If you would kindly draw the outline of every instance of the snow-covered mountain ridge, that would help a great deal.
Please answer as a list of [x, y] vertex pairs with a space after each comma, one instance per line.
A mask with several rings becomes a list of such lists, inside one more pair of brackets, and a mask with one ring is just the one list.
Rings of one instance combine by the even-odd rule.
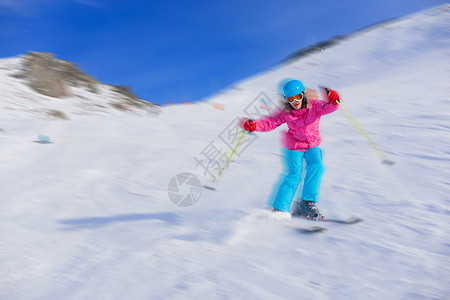
[[[217, 100], [213, 95], [209, 100], [214, 101], [233, 102], [233, 98], [242, 101], [242, 97], [235, 97], [235, 94], [241, 96], [241, 91], [245, 90], [249, 96], [245, 99], [249, 101], [262, 90], [272, 99], [279, 100], [277, 83], [285, 77], [297, 77], [303, 80], [308, 87], [315, 88], [321, 85], [327, 85], [343, 90], [346, 86], [358, 84], [362, 81], [366, 82], [383, 80], [386, 72], [397, 73], [401, 76], [403, 72], [408, 72], [405, 68], [413, 69], [423, 61], [430, 61], [430, 67], [424, 66], [421, 73], [413, 81], [418, 81], [427, 76], [435, 62], [439, 60], [448, 61], [448, 55], [449, 35], [448, 22], [450, 11], [450, 5], [445, 5], [416, 14], [364, 29], [354, 34], [339, 38], [326, 47], [319, 47], [321, 51], [305, 51], [309, 54], [304, 55], [302, 49], [296, 60], [296, 54], [287, 60], [267, 71], [237, 83], [233, 87], [218, 94]], [[438, 82], [431, 85], [427, 92], [441, 86]], [[417, 85], [412, 82], [410, 86], [411, 91]], [[265, 82], [264, 86], [259, 82]]]
[[[450, 294], [450, 198], [450, 133], [449, 5], [424, 12], [350, 38], [325, 50], [279, 66], [241, 82], [202, 103], [165, 107], [158, 117], [134, 114], [82, 117], [73, 115], [68, 122], [43, 120], [30, 113], [0, 114], [0, 299], [356, 299], [399, 299], [403, 300], [448, 299]], [[237, 142], [232, 125], [237, 118], [268, 110], [278, 102], [277, 83], [285, 77], [299, 78], [311, 89], [322, 83], [336, 89], [341, 93], [343, 103], [377, 144], [396, 164], [390, 167], [382, 165], [364, 138], [347, 121], [339, 111], [321, 118], [321, 131], [325, 172], [318, 206], [325, 215], [332, 218], [361, 217], [365, 221], [357, 225], [323, 224], [328, 230], [315, 235], [301, 234], [289, 226], [315, 226], [314, 222], [295, 220], [288, 224], [276, 223], [265, 208], [282, 168], [279, 136], [281, 127], [271, 132], [247, 135], [214, 192], [203, 188], [197, 203], [189, 207], [176, 206], [168, 194], [178, 174], [189, 172], [205, 183], [208, 176], [203, 166], [219, 162], [222, 154], [228, 155]], [[48, 135], [51, 143], [33, 143], [38, 134]], [[192, 186], [180, 185], [180, 192], [190, 195]], [[44, 103], [64, 100], [39, 98]], [[1, 84], [1, 91], [16, 92]]]
[[[418, 16], [413, 16], [405, 20], [405, 17], [401, 18], [395, 18], [367, 26], [355, 32], [348, 35], [343, 35], [337, 36], [329, 40], [317, 43], [295, 52], [281, 63], [285, 63], [317, 52], [323, 51], [339, 43], [360, 35], [363, 35], [375, 30], [377, 30], [383, 27], [386, 28], [394, 28], [399, 26], [397, 23], [414, 21]], [[445, 12], [449, 9], [449, 5], [445, 5], [421, 13], [421, 17], [433, 17]]]
[[5, 59], [0, 59], [0, 99], [1, 115], [20, 116], [26, 116], [51, 119], [70, 119], [77, 116], [94, 115], [107, 115], [116, 114], [126, 111], [145, 112], [156, 105], [140, 99], [127, 87], [103, 84], [81, 70], [73, 63], [56, 58], [53, 54], [48, 53], [31, 52], [20, 57]]

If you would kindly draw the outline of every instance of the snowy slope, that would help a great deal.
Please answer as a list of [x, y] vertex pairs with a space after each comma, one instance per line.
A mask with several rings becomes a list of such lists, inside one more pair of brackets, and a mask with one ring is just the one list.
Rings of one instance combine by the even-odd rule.
[[[0, 116], [0, 183], [0, 299], [448, 299], [450, 295], [449, 193], [450, 189], [450, 89], [449, 50], [450, 6], [444, 6], [354, 36], [327, 50], [278, 67], [241, 82], [201, 104], [166, 107], [158, 117], [124, 114], [107, 117], [79, 117], [69, 121], [54, 121], [6, 115]], [[212, 143], [225, 152], [224, 137], [231, 122], [260, 104], [259, 98], [266, 97], [276, 102], [276, 83], [284, 77], [297, 77], [313, 88], [322, 83], [339, 90], [346, 106], [376, 142], [396, 164], [391, 167], [383, 165], [364, 139], [346, 120], [340, 112], [324, 117], [321, 124], [326, 171], [319, 205], [322, 212], [331, 217], [361, 216], [366, 221], [357, 225], [323, 224], [329, 230], [315, 235], [306, 235], [270, 218], [264, 208], [281, 168], [279, 136], [282, 129], [250, 136], [253, 142], [233, 160], [215, 191], [204, 189], [198, 202], [190, 207], [178, 207], [169, 200], [167, 189], [172, 177], [183, 172], [193, 173], [205, 183], [207, 178], [195, 159]], [[38, 135], [50, 136], [51, 144], [34, 143]], [[316, 225], [307, 221], [291, 221], [297, 226]], [[225, 105], [225, 110], [212, 109], [216, 103]]]

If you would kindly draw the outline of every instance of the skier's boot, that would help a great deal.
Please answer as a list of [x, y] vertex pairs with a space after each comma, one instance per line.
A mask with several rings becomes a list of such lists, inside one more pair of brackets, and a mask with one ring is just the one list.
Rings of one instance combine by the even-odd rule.
[[319, 210], [316, 205], [313, 201], [306, 201], [302, 200], [298, 202], [296, 202], [296, 208], [293, 214], [295, 216], [299, 216], [308, 218], [313, 219], [321, 219], [326, 218], [321, 214], [320, 214]]

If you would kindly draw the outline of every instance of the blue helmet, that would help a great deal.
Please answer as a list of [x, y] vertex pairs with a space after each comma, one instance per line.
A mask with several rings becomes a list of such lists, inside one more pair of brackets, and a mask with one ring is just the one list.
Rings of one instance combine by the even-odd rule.
[[285, 98], [293, 96], [298, 95], [305, 91], [305, 88], [301, 81], [293, 79], [289, 79], [291, 80], [283, 81], [282, 82], [283, 86], [282, 87], [282, 93]]

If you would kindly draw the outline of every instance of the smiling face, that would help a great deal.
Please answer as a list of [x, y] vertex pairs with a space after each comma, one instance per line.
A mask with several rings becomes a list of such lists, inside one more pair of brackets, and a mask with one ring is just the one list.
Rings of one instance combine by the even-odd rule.
[[301, 108], [302, 106], [302, 101], [296, 101], [292, 103], [291, 102], [291, 106], [295, 109], [297, 110]]

